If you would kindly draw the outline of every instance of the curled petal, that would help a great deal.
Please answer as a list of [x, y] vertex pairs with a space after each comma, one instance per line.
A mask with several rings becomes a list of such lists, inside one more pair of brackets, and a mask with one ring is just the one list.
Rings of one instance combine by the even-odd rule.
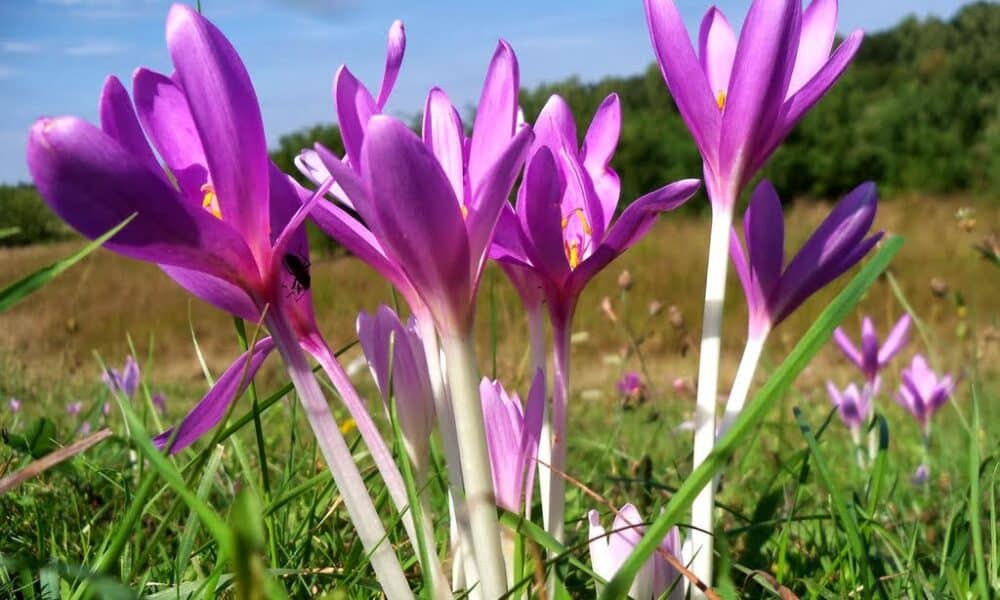
[[371, 94], [363, 84], [355, 78], [346, 66], [341, 66], [336, 73], [333, 86], [334, 94], [334, 99], [340, 133], [349, 162], [357, 172], [360, 168], [360, 157], [362, 145], [365, 137], [365, 129], [370, 118], [380, 112]]
[[586, 134], [581, 152], [584, 166], [593, 182], [594, 187], [603, 208], [603, 223], [612, 222], [618, 204], [620, 192], [620, 180], [618, 175], [609, 165], [615, 151], [619, 138], [621, 122], [621, 113], [620, 102], [617, 94], [610, 94], [597, 109]]
[[169, 453], [174, 454], [193, 444], [196, 440], [213, 429], [225, 416], [230, 405], [243, 393], [269, 353], [274, 349], [274, 343], [269, 336], [258, 341], [252, 350], [240, 356], [223, 374], [200, 402], [184, 417], [179, 425], [154, 437], [153, 442], [160, 450], [164, 449], [173, 437], [173, 442], [169, 447]]
[[259, 104], [247, 71], [232, 45], [216, 27], [190, 7], [174, 4], [170, 10], [167, 20], [167, 44], [177, 72], [176, 76], [190, 107], [192, 117], [201, 139], [212, 141], [204, 147], [212, 185], [223, 217], [245, 236], [256, 256], [267, 256], [270, 227], [267, 204], [268, 182], [268, 156]]
[[406, 41], [404, 23], [400, 20], [395, 20], [389, 28], [385, 69], [375, 105], [381, 110], [385, 105], [396, 81], [404, 57]]

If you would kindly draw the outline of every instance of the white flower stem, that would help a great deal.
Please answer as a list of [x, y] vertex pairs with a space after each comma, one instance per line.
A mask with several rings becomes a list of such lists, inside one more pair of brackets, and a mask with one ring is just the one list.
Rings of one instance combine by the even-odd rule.
[[[711, 227], [700, 352], [696, 403], [693, 457], [693, 469], [699, 467], [714, 448], [716, 429], [716, 410], [725, 290], [728, 265], [729, 240], [733, 202], [723, 202], [724, 198], [713, 198], [713, 215]], [[713, 543], [714, 484], [708, 484], [697, 496], [692, 507], [692, 571], [707, 585], [711, 586], [714, 556]], [[703, 599], [704, 595], [698, 588], [692, 588], [692, 598]]]
[[[552, 449], [551, 444], [552, 428], [548, 392], [543, 403], [543, 417], [537, 458], [539, 463], [537, 469], [538, 478], [543, 517], [543, 525], [548, 531], [550, 515], [550, 492], [552, 473], [548, 466], [551, 462]], [[546, 341], [544, 315], [540, 303], [533, 306], [525, 306], [527, 316], [530, 340], [530, 359], [529, 380], [533, 380], [534, 376], [538, 369], [545, 371], [546, 353]], [[526, 517], [530, 520], [530, 506], [526, 506]]]
[[551, 436], [541, 438], [551, 443], [551, 465], [557, 471], [550, 478], [548, 523], [546, 529], [557, 541], [562, 542], [564, 537], [565, 493], [566, 483], [563, 474], [566, 470], [567, 450], [566, 446], [567, 408], [569, 381], [569, 361], [571, 328], [568, 319], [553, 319], [553, 340], [554, 384], [551, 417]]
[[768, 333], [768, 331], [757, 333], [748, 338], [727, 402], [724, 415], [718, 428], [717, 440], [727, 432], [741, 412], [746, 402]]
[[479, 583], [484, 598], [492, 599], [504, 596], [507, 590], [507, 578], [501, 545], [499, 525], [479, 389], [479, 376], [471, 332], [463, 336], [442, 338], [442, 343], [445, 354], [447, 376], [455, 419], [465, 492], [465, 501], [468, 511], [472, 545], [479, 573]]
[[[330, 351], [327, 345], [320, 340], [310, 340], [307, 349], [318, 361], [328, 376], [334, 388], [341, 397], [373, 459], [397, 510], [401, 514], [404, 527], [413, 547], [418, 547], [417, 531], [415, 527], [412, 512], [408, 510], [409, 501], [402, 475], [387, 445], [378, 430], [368, 410], [346, 372]], [[432, 574], [437, 592], [446, 591], [448, 586], [444, 584], [443, 570], [437, 555], [433, 527], [427, 519], [432, 513], [424, 509], [425, 523], [421, 523], [424, 540], [430, 550], [428, 558], [431, 564], [421, 566]], [[426, 466], [421, 471], [426, 482]]]
[[384, 527], [343, 437], [292, 329], [278, 309], [266, 316], [267, 326], [283, 359], [320, 449], [326, 461], [364, 549], [369, 556], [375, 574], [387, 598], [414, 598], [399, 562], [386, 538]]
[[[416, 324], [426, 358], [440, 434], [445, 457], [449, 491], [450, 543], [452, 562], [452, 589], [456, 591], [466, 586], [473, 586], [479, 579], [470, 539], [471, 533], [463, 492], [462, 468], [454, 416], [447, 388], [444, 383], [444, 373], [436, 330], [430, 317], [417, 315]], [[479, 595], [476, 587], [473, 591], [474, 597]]]

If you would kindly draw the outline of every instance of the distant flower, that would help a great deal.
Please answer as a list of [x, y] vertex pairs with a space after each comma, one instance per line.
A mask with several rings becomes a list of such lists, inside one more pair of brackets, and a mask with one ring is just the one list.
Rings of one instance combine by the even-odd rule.
[[874, 381], [879, 373], [888, 363], [908, 342], [908, 332], [911, 322], [910, 316], [906, 313], [896, 323], [880, 348], [874, 324], [868, 316], [863, 319], [861, 331], [861, 346], [860, 351], [852, 342], [842, 327], [838, 327], [834, 333], [834, 339], [837, 345], [847, 358], [857, 365], [869, 382]]
[[617, 383], [617, 388], [620, 394], [628, 399], [637, 400], [641, 399], [644, 395], [646, 390], [646, 386], [637, 372], [626, 372], [623, 376]]
[[938, 376], [928, 365], [925, 358], [918, 354], [913, 357], [910, 367], [902, 369], [901, 376], [901, 384], [895, 400], [913, 415], [926, 433], [929, 429], [930, 417], [948, 401], [955, 387], [954, 379], [951, 375]]
[[754, 0], [737, 37], [723, 13], [714, 6], [703, 16], [696, 55], [683, 19], [672, 0], [644, 0], [651, 40], [665, 81], [681, 115], [697, 145], [704, 161], [706, 186], [713, 203], [734, 203], [744, 185], [751, 179], [806, 112], [831, 88], [852, 60], [864, 36], [860, 30], [852, 32], [830, 56], [837, 30], [837, 0], [814, 0], [803, 13], [800, 0]]
[[[620, 510], [613, 521], [612, 530], [608, 533], [600, 524], [599, 512], [592, 510], [588, 513], [589, 523], [589, 548], [594, 571], [607, 582], [613, 577], [639, 541], [644, 533], [643, 521], [637, 509], [631, 504], [626, 504]], [[635, 600], [649, 600], [661, 598], [666, 591], [671, 590], [666, 600], [681, 600], [684, 596], [684, 586], [679, 574], [660, 553], [664, 552], [680, 560], [681, 545], [678, 527], [674, 527], [669, 532], [658, 550], [639, 571], [629, 591], [629, 597]]]
[[102, 375], [102, 380], [112, 394], [122, 394], [127, 398], [132, 398], [137, 391], [141, 375], [138, 364], [130, 354], [126, 359], [122, 372], [112, 368], [106, 369]]
[[694, 390], [691, 381], [683, 377], [676, 377], [672, 382], [672, 387], [676, 393], [683, 394], [690, 393]]
[[854, 383], [849, 384], [841, 393], [832, 382], [827, 381], [827, 390], [831, 401], [837, 409], [841, 419], [852, 431], [860, 431], [872, 416], [872, 399], [877, 395], [880, 382], [877, 378], [872, 384], [865, 384], [862, 388], [858, 388]]
[[92, 429], [91, 423], [88, 421], [86, 421], [81, 424], [78, 431], [79, 435], [84, 436], [89, 435]]
[[497, 504], [508, 511], [519, 513], [524, 505], [530, 505], [543, 417], [546, 390], [543, 371], [539, 369], [536, 373], [524, 407], [517, 393], [510, 394], [497, 382], [484, 378], [480, 385], [480, 390], [486, 434]]
[[930, 467], [926, 464], [920, 464], [917, 468], [911, 478], [911, 483], [916, 486], [922, 486], [929, 480], [930, 472]]
[[160, 415], [164, 415], [166, 412], [166, 399], [163, 394], [158, 392], [154, 394], [151, 400], [154, 407]]
[[21, 403], [18, 399], [11, 397], [8, 401], [8, 405], [10, 412], [15, 413], [19, 412], [21, 408]]
[[82, 412], [83, 405], [82, 401], [76, 401], [69, 403], [66, 407], [66, 411], [68, 415], [73, 416], [77, 416]]
[[882, 236], [880, 232], [865, 238], [874, 220], [877, 204], [875, 184], [867, 183], [858, 186], [838, 203], [786, 266], [784, 258], [784, 222], [780, 199], [771, 183], [765, 180], [757, 186], [744, 216], [745, 253], [734, 229], [730, 252], [746, 296], [750, 314], [749, 333], [752, 338], [762, 339], [774, 327], [787, 317], [807, 299], [860, 261]]
[[111, 403], [109, 402], [104, 402], [102, 406], [102, 413], [104, 416], [108, 416], [110, 414], [111, 410]]

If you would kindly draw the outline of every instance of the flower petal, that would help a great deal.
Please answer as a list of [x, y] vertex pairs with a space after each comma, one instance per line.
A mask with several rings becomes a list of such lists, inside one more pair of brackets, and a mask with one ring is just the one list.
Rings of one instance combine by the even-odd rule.
[[874, 377], [877, 372], [878, 339], [874, 324], [870, 317], [865, 316], [862, 322], [861, 333], [861, 349], [864, 366], [862, 369], [867, 377]]
[[769, 297], [780, 280], [784, 259], [784, 222], [781, 202], [773, 185], [767, 180], [763, 180], [756, 188], [744, 216], [744, 229], [747, 242], [749, 263], [751, 274], [764, 297]]
[[663, 77], [681, 115], [705, 160], [713, 164], [717, 158], [721, 123], [721, 115], [711, 88], [693, 47], [684, 22], [672, 0], [643, 0], [651, 39]]
[[213, 429], [225, 416], [230, 405], [237, 400], [249, 384], [267, 356], [274, 349], [274, 343], [269, 336], [257, 342], [253, 349], [240, 356], [215, 383], [205, 396], [184, 418], [180, 424], [154, 437], [153, 442], [161, 450], [166, 447], [177, 429], [177, 434], [169, 448], [169, 453], [174, 454], [193, 444], [196, 440]]
[[401, 66], [405, 52], [406, 41], [404, 24], [401, 20], [395, 20], [389, 28], [385, 68], [376, 103], [379, 110], [384, 107], [393, 88]]
[[446, 176], [435, 158], [413, 132], [398, 120], [379, 115], [370, 119], [362, 152], [362, 174], [372, 194], [372, 202], [379, 224], [379, 237], [388, 256], [401, 267], [438, 321], [445, 326], [465, 326], [465, 322], [451, 322], [455, 318], [463, 320], [469, 317], [471, 290], [468, 234], [456, 197]]
[[532, 264], [549, 280], [559, 286], [571, 272], [563, 244], [561, 201], [566, 184], [562, 172], [556, 165], [554, 157], [548, 147], [542, 147], [532, 157], [527, 166], [516, 209], [520, 222], [520, 228], [523, 238], [524, 249]]
[[257, 322], [260, 317], [260, 312], [253, 301], [245, 290], [223, 279], [203, 272], [175, 266], [160, 265], [161, 269], [172, 279], [191, 294], [228, 313], [250, 322]]
[[577, 135], [574, 117], [568, 104], [559, 94], [553, 94], [540, 111], [533, 128], [535, 135], [534, 150], [543, 145], [548, 146], [555, 154], [565, 148], [573, 154], [577, 154]]
[[861, 353], [850, 339], [842, 327], [837, 327], [833, 334], [833, 338], [836, 344], [843, 354], [860, 369], [864, 371], [864, 364]]
[[911, 322], [911, 318], [909, 314], [904, 314], [896, 323], [886, 338], [878, 353], [878, 362], [880, 367], [884, 367], [895, 355], [899, 353], [908, 342], [908, 332]]
[[534, 476], [537, 464], [537, 457], [543, 423], [546, 398], [546, 381], [544, 372], [540, 367], [536, 372], [525, 403], [521, 437], [521, 446], [519, 454], [524, 459], [523, 488], [525, 497], [524, 502], [525, 506], [531, 507]]
[[724, 103], [728, 93], [730, 80], [735, 58], [737, 46], [737, 39], [731, 26], [722, 11], [715, 7], [711, 7], [706, 13], [701, 24], [699, 34], [699, 53], [701, 64], [717, 103], [720, 97]]
[[801, 4], [800, 0], [756, 0], [752, 5], [743, 24], [738, 44], [728, 93], [722, 117], [722, 132], [719, 159], [721, 175], [735, 177], [740, 186], [754, 175], [747, 168], [754, 161], [778, 120], [794, 63], [799, 34]]
[[28, 167], [42, 197], [61, 218], [86, 237], [93, 239], [112, 229], [134, 213], [138, 214], [129, 224], [104, 245], [111, 250], [140, 260], [202, 271], [238, 284], [255, 281], [258, 273], [243, 239], [228, 225], [201, 208], [182, 201], [170, 186], [111, 138], [85, 121], [70, 116], [37, 121], [30, 132], [27, 154]]
[[609, 166], [619, 139], [621, 124], [621, 113], [620, 102], [617, 94], [611, 93], [597, 109], [585, 136], [581, 151], [584, 166], [593, 182], [594, 187], [604, 209], [604, 223], [610, 223], [613, 219], [620, 196], [620, 180], [618, 174]]
[[162, 168], [156, 159], [137, 119], [136, 114], [127, 92], [119, 80], [113, 76], [108, 76], [103, 89], [100, 101], [100, 117], [101, 129], [139, 160], [145, 164], [151, 172], [162, 174]]
[[573, 271], [570, 282], [567, 287], [574, 293], [579, 293], [588, 281], [612, 261], [642, 238], [652, 227], [660, 213], [675, 209], [693, 196], [700, 186], [700, 180], [689, 179], [677, 181], [645, 195], [629, 205], [608, 231], [607, 235], [590, 256]]
[[268, 155], [260, 109], [249, 75], [232, 45], [216, 27], [190, 7], [174, 4], [170, 10], [167, 20], [167, 43], [180, 85], [188, 101], [193, 119], [201, 139], [211, 141], [204, 148], [212, 184], [224, 218], [243, 234], [257, 257], [265, 256], [269, 248], [269, 230], [267, 199], [268, 187]]
[[828, 60], [836, 34], [836, 27], [838, 12], [838, 0], [813, 0], [803, 13], [801, 33], [793, 71], [789, 84], [788, 95], [794, 94], [813, 77]]
[[356, 79], [346, 66], [341, 66], [336, 73], [333, 86], [334, 94], [334, 99], [341, 138], [350, 164], [355, 170], [359, 172], [361, 150], [365, 135], [365, 129], [370, 118], [380, 111], [367, 88]]
[[463, 139], [464, 133], [460, 117], [444, 91], [436, 87], [431, 89], [426, 100], [422, 127], [423, 141], [437, 159], [452, 186], [455, 195], [463, 205], [468, 200], [465, 196]]
[[469, 177], [474, 191], [514, 134], [518, 111], [519, 71], [517, 59], [512, 49], [507, 42], [500, 40], [489, 65], [475, 117], [469, 153]]

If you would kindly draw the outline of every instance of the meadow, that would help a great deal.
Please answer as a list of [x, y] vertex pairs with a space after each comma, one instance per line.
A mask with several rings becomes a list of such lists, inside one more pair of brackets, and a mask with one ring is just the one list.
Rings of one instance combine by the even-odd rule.
[[[136, 458], [135, 423], [127, 426], [118, 408], [104, 416], [100, 407], [112, 399], [100, 379], [102, 362], [115, 367], [130, 353], [141, 363], [143, 390], [130, 407], [150, 434], [175, 421], [208, 389], [206, 374], [216, 375], [241, 352], [232, 318], [190, 297], [156, 268], [100, 250], [0, 317], [1, 478], [50, 450], [84, 436], [82, 422], [114, 434], [86, 452], [0, 496], [0, 596], [20, 597], [249, 597], [247, 589], [269, 596], [364, 598], [376, 593], [359, 544], [352, 535], [336, 490], [318, 462], [315, 444], [274, 360], [216, 436], [155, 468]], [[996, 510], [1000, 482], [1000, 295], [996, 266], [980, 258], [971, 246], [1000, 225], [997, 204], [974, 198], [902, 196], [881, 203], [874, 228], [905, 237], [905, 246], [844, 325], [856, 337], [861, 315], [872, 315], [882, 334], [908, 306], [917, 322], [909, 345], [886, 375], [876, 409], [882, 446], [870, 470], [856, 467], [847, 430], [836, 417], [824, 387], [828, 378], [839, 386], [860, 378], [832, 344], [821, 350], [730, 463], [717, 502], [723, 513], [717, 537], [718, 593], [721, 597], [972, 597], [1000, 585]], [[647, 516], [663, 505], [690, 473], [690, 434], [684, 425], [692, 413], [708, 219], [685, 214], [662, 217], [654, 232], [594, 281], [582, 298], [574, 328], [570, 429], [567, 543], [554, 565], [573, 598], [590, 596], [585, 511], [630, 500]], [[357, 312], [397, 302], [387, 284], [356, 259], [335, 253], [312, 260], [313, 299], [324, 333], [335, 347], [352, 345]], [[480, 368], [513, 389], [527, 389], [527, 336], [517, 296], [496, 268], [485, 276], [477, 316]], [[930, 356], [936, 368], [961, 376], [953, 401], [934, 418], [928, 482], [917, 485], [910, 478], [922, 459], [919, 427], [892, 399], [898, 370], [917, 350]], [[765, 380], [850, 277], [849, 273], [807, 303], [770, 338], [755, 389]], [[81, 241], [0, 249], [0, 282], [10, 282], [72, 252]], [[729, 286], [721, 392], [732, 379], [747, 319], [736, 277]], [[219, 543], [163, 470], [173, 472], [231, 533], [238, 559], [218, 562]], [[829, 209], [822, 203], [796, 203], [787, 213], [790, 246], [795, 249]], [[356, 346], [341, 355], [366, 398], [377, 397]], [[646, 387], [640, 398], [624, 398], [614, 385], [627, 371], [638, 371]], [[525, 537], [536, 568], [517, 593], [539, 585], [544, 538]], [[414, 550], [402, 549], [408, 576], [420, 587]], [[358, 439], [337, 402], [332, 403], [350, 442]], [[361, 449], [356, 456], [368, 477], [375, 472]], [[866, 571], [879, 581], [875, 591], [860, 585]], [[167, 400], [164, 414], [150, 400], [161, 391]], [[447, 513], [433, 515], [441, 534], [447, 529]], [[399, 545], [405, 538], [398, 524], [389, 536]], [[429, 492], [443, 498], [442, 481], [434, 480]], [[11, 413], [6, 398], [20, 399], [22, 410]], [[65, 407], [79, 400], [84, 408], [71, 416]], [[373, 477], [373, 496], [387, 502]]]

